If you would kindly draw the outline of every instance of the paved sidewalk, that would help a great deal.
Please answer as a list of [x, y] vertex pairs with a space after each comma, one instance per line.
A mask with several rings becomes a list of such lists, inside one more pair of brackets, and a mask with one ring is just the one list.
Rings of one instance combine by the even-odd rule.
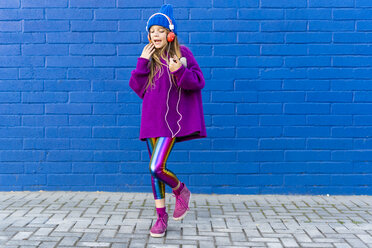
[[[212, 195], [192, 194], [192, 208], [184, 220], [180, 222], [170, 219], [167, 235], [163, 238], [151, 238], [148, 232], [155, 218], [152, 194], [138, 193], [88, 192], [61, 192], [0, 192], [0, 247], [10, 248], [17, 247], [109, 247], [113, 248], [134, 247], [202, 248], [217, 247], [261, 247], [372, 247], [372, 196], [315, 196], [293, 195]], [[171, 216], [174, 208], [174, 198], [167, 194], [167, 208]]]

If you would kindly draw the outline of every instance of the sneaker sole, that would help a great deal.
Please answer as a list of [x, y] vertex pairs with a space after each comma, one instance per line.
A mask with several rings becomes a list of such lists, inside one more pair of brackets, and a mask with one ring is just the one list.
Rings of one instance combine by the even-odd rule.
[[[182, 220], [187, 214], [189, 210], [185, 210], [187, 211], [181, 216], [176, 218], [173, 216], [173, 219], [177, 221]], [[189, 203], [191, 202], [191, 194], [190, 192]]]
[[156, 237], [156, 238], [160, 237], [164, 237], [165, 236], [165, 232], [160, 234], [152, 233], [150, 231], [150, 236], [152, 237]]

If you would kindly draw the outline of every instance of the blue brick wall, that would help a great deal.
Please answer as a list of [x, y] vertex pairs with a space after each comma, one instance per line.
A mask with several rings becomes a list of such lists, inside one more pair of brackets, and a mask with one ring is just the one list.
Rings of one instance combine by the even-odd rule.
[[372, 194], [372, 20], [372, 2], [367, 0], [250, 0], [242, 1], [208, 0], [204, 1], [146, 0], [135, 1], [119, 0], [7, 0], [0, 3], [0, 190], [62, 190], [151, 192], [148, 167], [149, 157], [145, 143], [138, 140], [141, 108], [141, 101], [128, 85], [129, 77], [146, 42], [145, 26], [147, 18], [165, 3], [173, 4], [179, 29], [179, 40], [192, 50], [202, 69], [206, 79], [206, 86], [203, 92], [204, 109], [208, 138], [176, 144], [167, 164], [196, 193], [283, 194]]

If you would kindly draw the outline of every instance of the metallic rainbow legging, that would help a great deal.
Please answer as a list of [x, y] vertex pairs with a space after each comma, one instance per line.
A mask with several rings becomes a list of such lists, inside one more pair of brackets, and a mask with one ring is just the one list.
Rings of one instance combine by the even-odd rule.
[[164, 137], [160, 137], [158, 138], [147, 138], [147, 145], [150, 157], [150, 161], [149, 168], [150, 169], [152, 186], [154, 197], [156, 199], [165, 199], [165, 184], [166, 184], [173, 188], [177, 187], [179, 181], [175, 174], [166, 168], [166, 162], [171, 151], [174, 145], [176, 138]]

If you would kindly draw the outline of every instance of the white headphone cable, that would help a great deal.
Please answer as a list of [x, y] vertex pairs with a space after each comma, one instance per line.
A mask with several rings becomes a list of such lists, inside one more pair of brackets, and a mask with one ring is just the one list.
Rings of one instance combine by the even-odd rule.
[[[177, 133], [176, 131], [175, 135], [170, 127], [166, 117], [169, 111], [169, 103], [168, 105], [169, 98], [169, 94], [172, 87], [172, 84], [173, 82], [170, 75], [169, 68], [169, 63], [167, 66], [167, 71], [169, 79], [170, 85], [167, 95], [167, 102], [166, 100], [167, 106], [167, 110], [165, 116], [165, 120], [167, 124], [169, 130], [171, 131], [172, 137], [173, 138], [180, 132], [181, 128], [180, 124], [178, 123], [180, 122], [182, 118], [182, 114], [179, 112], [178, 108], [181, 97], [181, 87], [177, 87], [179, 88], [179, 94], [178, 101], [176, 106], [176, 110], [177, 112], [180, 116], [181, 117], [177, 122], [178, 128], [179, 126]], [[167, 56], [169, 56], [170, 45], [169, 44]]]

